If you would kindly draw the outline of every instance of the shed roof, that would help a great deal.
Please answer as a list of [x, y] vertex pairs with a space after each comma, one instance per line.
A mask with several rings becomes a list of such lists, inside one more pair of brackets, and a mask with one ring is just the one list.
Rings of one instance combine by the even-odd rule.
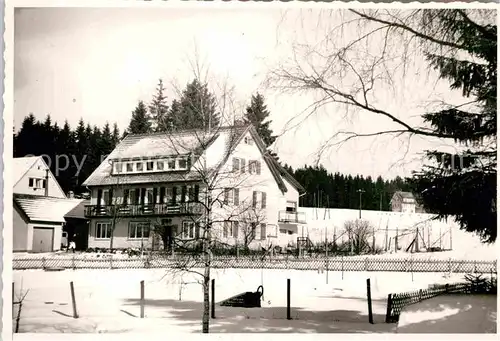
[[23, 194], [14, 194], [13, 199], [18, 206], [31, 221], [55, 222], [60, 223], [64, 223], [65, 221], [64, 216], [84, 200], [82, 199], [71, 199], [43, 196], [39, 196]]

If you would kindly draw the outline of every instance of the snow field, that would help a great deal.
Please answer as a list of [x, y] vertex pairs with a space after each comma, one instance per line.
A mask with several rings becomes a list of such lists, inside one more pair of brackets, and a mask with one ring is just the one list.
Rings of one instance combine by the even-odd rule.
[[[199, 331], [201, 326], [203, 294], [199, 276], [191, 273], [172, 273], [164, 269], [135, 270], [69, 270], [56, 272], [32, 271], [14, 271], [15, 293], [29, 289], [22, 308], [21, 331], [40, 332], [115, 332], [166, 329], [177, 331]], [[366, 279], [371, 278], [373, 315], [376, 323], [382, 324], [385, 318], [387, 294], [427, 288], [429, 284], [460, 281], [462, 276], [456, 275], [446, 279], [440, 273], [392, 273], [370, 272], [343, 272], [329, 272], [327, 284], [326, 272], [312, 271], [256, 269], [211, 269], [211, 276], [215, 281], [215, 303], [246, 291], [256, 291], [259, 285], [264, 285], [262, 308], [244, 308], [222, 307], [217, 304], [215, 309], [216, 319], [211, 321], [211, 325], [217, 325], [220, 331], [240, 332], [252, 330], [267, 331], [276, 324], [284, 326], [277, 331], [285, 331], [294, 324], [317, 323], [313, 328], [309, 325], [302, 327], [317, 333], [320, 324], [324, 324], [324, 328], [336, 328], [343, 323], [359, 324], [366, 328], [375, 328], [368, 326], [366, 290]], [[286, 320], [287, 278], [291, 280], [291, 321]], [[140, 319], [140, 281], [144, 281], [145, 293], [145, 319]], [[70, 289], [70, 281], [74, 283], [76, 303], [79, 319], [73, 319]], [[261, 321], [276, 321], [263, 328]], [[391, 326], [384, 324], [386, 330]]]

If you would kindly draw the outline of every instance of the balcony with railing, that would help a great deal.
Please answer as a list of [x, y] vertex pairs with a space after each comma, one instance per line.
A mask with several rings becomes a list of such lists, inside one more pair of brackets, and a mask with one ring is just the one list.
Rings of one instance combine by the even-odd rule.
[[170, 204], [165, 204], [121, 205], [85, 205], [85, 217], [89, 218], [100, 217], [131, 217], [154, 216], [170, 216], [193, 215], [201, 215], [203, 212], [203, 204], [199, 202], [184, 202], [186, 203]]
[[305, 212], [295, 211], [296, 212], [290, 211], [279, 211], [278, 220], [279, 223], [303, 224], [307, 223], [306, 222], [306, 216]]

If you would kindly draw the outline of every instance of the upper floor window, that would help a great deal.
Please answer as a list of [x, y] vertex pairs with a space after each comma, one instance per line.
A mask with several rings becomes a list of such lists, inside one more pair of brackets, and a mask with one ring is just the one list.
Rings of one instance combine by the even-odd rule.
[[261, 173], [261, 165], [259, 161], [255, 160], [250, 160], [249, 163], [249, 173], [251, 174], [255, 174], [260, 175]]
[[244, 138], [244, 143], [249, 145], [253, 145], [253, 139], [250, 137], [248, 136]]
[[245, 159], [241, 158], [235, 158], [237, 157], [233, 158], [233, 164], [232, 171], [235, 173], [245, 173]]
[[46, 181], [45, 179], [35, 178], [29, 178], [29, 186], [30, 188], [39, 189], [45, 189], [46, 185]]
[[263, 209], [267, 207], [267, 196], [265, 192], [254, 191], [253, 194], [252, 207], [255, 208], [259, 208]]
[[225, 188], [224, 191], [224, 204], [229, 205], [233, 205], [238, 206], [239, 204], [239, 189], [237, 188]]

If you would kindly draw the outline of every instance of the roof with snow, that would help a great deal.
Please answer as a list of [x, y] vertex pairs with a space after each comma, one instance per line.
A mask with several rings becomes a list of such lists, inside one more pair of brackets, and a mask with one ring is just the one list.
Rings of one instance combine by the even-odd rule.
[[280, 188], [283, 192], [287, 191], [283, 178], [287, 179], [290, 183], [300, 191], [304, 190], [293, 177], [284, 170], [274, 158], [270, 156], [253, 126], [248, 125], [217, 128], [215, 132], [210, 133], [206, 131], [194, 130], [172, 133], [134, 134], [127, 135], [120, 143], [85, 181], [83, 186], [97, 186], [116, 185], [117, 183], [136, 184], [195, 181], [201, 180], [200, 172], [192, 168], [186, 171], [181, 171], [147, 174], [129, 174], [111, 175], [112, 169], [112, 161], [117, 160], [142, 160], [173, 156], [174, 155], [191, 155], [193, 165], [204, 151], [217, 140], [222, 138], [225, 146], [224, 159], [215, 161], [216, 166], [206, 171], [215, 172], [224, 164], [229, 156], [247, 132], [250, 132]]
[[404, 199], [415, 199], [414, 195], [410, 192], [396, 191], [393, 196], [393, 197], [397, 195]]
[[34, 221], [64, 223], [65, 221], [64, 216], [83, 201], [83, 199], [71, 199], [21, 194], [13, 194], [14, 203], [21, 209], [24, 214], [28, 217], [29, 221]]

